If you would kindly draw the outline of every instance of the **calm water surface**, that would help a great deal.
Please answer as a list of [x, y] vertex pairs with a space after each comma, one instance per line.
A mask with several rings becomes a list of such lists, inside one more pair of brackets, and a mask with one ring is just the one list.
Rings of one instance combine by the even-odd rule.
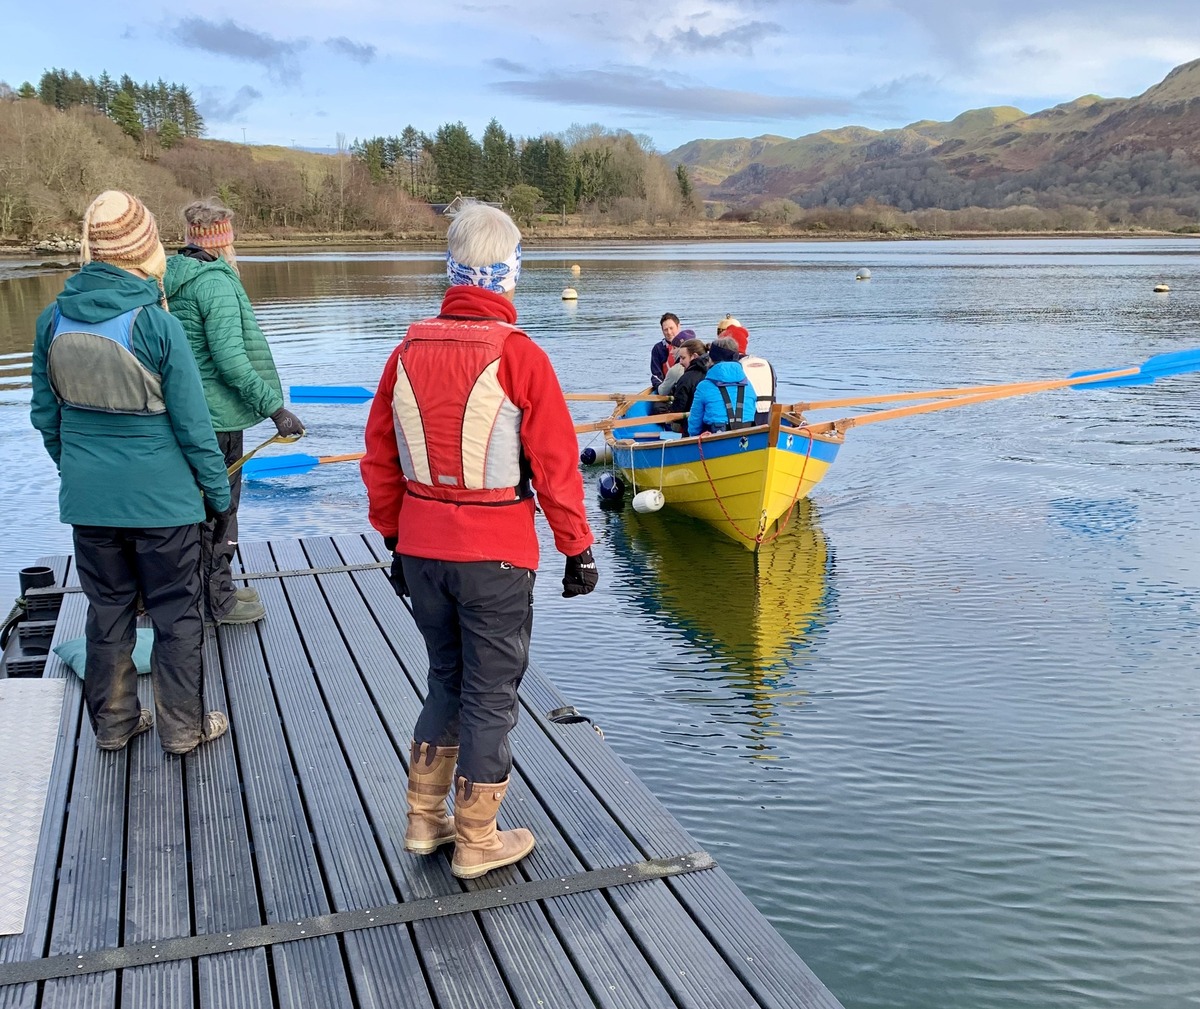
[[[602, 585], [583, 601], [559, 598], [560, 562], [544, 527], [534, 657], [756, 902], [849, 1009], [1161, 1009], [1200, 1003], [1200, 382], [1194, 374], [1138, 389], [1055, 392], [853, 430], [835, 466], [783, 538], [757, 560], [685, 519], [599, 511], [587, 476]], [[672, 310], [706, 339], [726, 311], [748, 326], [753, 349], [774, 361], [786, 400], [1065, 375], [1079, 369], [1133, 365], [1156, 353], [1200, 346], [1200, 241], [1198, 240], [619, 245], [529, 251], [518, 299], [522, 322], [551, 355], [566, 388], [583, 391], [639, 387], [661, 311]], [[328, 253], [243, 257], [243, 273], [287, 383], [373, 383], [407, 320], [434, 312], [444, 285], [435, 253]], [[16, 595], [15, 570], [42, 554], [69, 550], [69, 531], [56, 523], [56, 476], [27, 420], [31, 323], [67, 275], [27, 275], [6, 264], [0, 283], [0, 441], [3, 451], [0, 599]], [[364, 529], [365, 499], [354, 466], [325, 466], [304, 477], [247, 487], [241, 512], [244, 539]], [[358, 450], [367, 407], [301, 407], [314, 455]], [[580, 290], [578, 305], [559, 300], [568, 283]]]

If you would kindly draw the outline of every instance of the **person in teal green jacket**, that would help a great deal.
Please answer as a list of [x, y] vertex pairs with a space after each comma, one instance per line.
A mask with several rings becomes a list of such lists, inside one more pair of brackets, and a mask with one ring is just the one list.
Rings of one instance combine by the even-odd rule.
[[155, 632], [151, 663], [161, 746], [170, 753], [183, 753], [227, 731], [226, 715], [203, 708], [201, 657], [202, 633], [199, 523], [208, 515], [221, 524], [230, 507], [229, 485], [194, 359], [181, 326], [163, 309], [160, 282], [166, 263], [154, 218], [140, 201], [126, 193], [108, 190], [91, 203], [84, 218], [81, 269], [37, 319], [33, 357], [31, 419], [60, 473], [60, 519], [73, 527], [76, 571], [89, 604], [84, 694], [98, 746], [114, 751], [154, 724], [154, 713], [139, 706], [132, 654], [139, 592]]
[[[164, 287], [171, 313], [182, 323], [198, 365], [214, 429], [227, 464], [232, 464], [244, 454], [243, 431], [270, 417], [280, 436], [299, 436], [305, 431], [301, 420], [284, 407], [281, 385], [268, 343], [257, 322], [236, 267], [230, 210], [214, 199], [194, 202], [185, 209], [188, 245], [168, 260]], [[225, 537], [215, 537], [210, 523], [201, 532], [206, 605], [210, 619], [225, 624], [251, 623], [262, 618], [266, 613], [253, 588], [235, 589], [229, 564], [237, 543], [237, 512], [240, 499], [241, 473], [238, 469], [230, 479], [233, 508]]]

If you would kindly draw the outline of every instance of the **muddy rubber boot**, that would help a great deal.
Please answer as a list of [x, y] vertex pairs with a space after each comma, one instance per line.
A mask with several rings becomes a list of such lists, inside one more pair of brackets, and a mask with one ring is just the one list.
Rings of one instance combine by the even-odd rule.
[[447, 815], [446, 803], [452, 786], [459, 748], [413, 742], [411, 746], [407, 796], [409, 811], [404, 846], [407, 851], [419, 854], [429, 854], [441, 845], [453, 842], [456, 837], [454, 818]]
[[467, 879], [479, 877], [490, 871], [516, 862], [530, 853], [535, 845], [534, 835], [525, 828], [497, 831], [496, 818], [509, 784], [509, 779], [494, 784], [474, 782], [460, 776], [457, 780], [455, 804], [456, 847], [451, 870], [456, 877]]

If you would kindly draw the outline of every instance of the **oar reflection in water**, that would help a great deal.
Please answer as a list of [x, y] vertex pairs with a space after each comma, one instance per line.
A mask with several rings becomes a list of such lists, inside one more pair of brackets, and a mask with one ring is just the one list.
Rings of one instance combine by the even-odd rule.
[[774, 711], [785, 695], [796, 704], [789, 681], [803, 651], [812, 645], [833, 615], [831, 577], [832, 553], [817, 520], [817, 509], [809, 499], [800, 500], [785, 532], [754, 554], [697, 522], [667, 511], [640, 516], [627, 507], [610, 527], [617, 564], [627, 567], [625, 574], [639, 608], [715, 659], [720, 677], [749, 700], [758, 733], [769, 733]]

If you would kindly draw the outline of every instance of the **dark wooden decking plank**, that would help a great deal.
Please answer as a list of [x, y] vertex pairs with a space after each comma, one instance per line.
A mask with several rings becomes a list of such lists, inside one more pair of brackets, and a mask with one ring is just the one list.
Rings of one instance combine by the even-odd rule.
[[[322, 876], [334, 910], [346, 910], [393, 902], [397, 897], [359, 799], [327, 706], [314, 678], [296, 623], [327, 624], [330, 618], [324, 603], [309, 613], [288, 596], [295, 593], [303, 603], [303, 587], [261, 581], [258, 590], [269, 615], [258, 627], [314, 839]], [[430, 1005], [408, 929], [399, 925], [345, 935], [344, 944], [359, 1001], [366, 1004]], [[256, 570], [268, 570], [276, 565], [266, 544], [243, 548], [242, 559]], [[316, 586], [312, 578], [300, 578], [293, 581]]]
[[[83, 715], [82, 683], [52, 650], [48, 657], [44, 676], [66, 679], [64, 702], [37, 851], [24, 932], [18, 935], [0, 937], [0, 960], [6, 963], [40, 957], [46, 953], [68, 802], [76, 757], [76, 740]], [[55, 646], [82, 634], [87, 610], [87, 601], [78, 593], [64, 599], [51, 645]], [[33, 1009], [38, 999], [37, 984], [0, 986], [0, 1008], [5, 1009]], [[59, 585], [68, 568], [67, 557], [39, 558], [38, 563], [51, 567], [58, 573]]]
[[[194, 929], [197, 934], [210, 934], [263, 924], [258, 897], [255, 866], [238, 773], [235, 733], [231, 731], [229, 744], [200, 746], [184, 764], [187, 788], [192, 879]], [[203, 1009], [271, 1009], [273, 1000], [267, 950], [259, 948], [200, 958], [197, 964], [199, 1003]], [[205, 708], [229, 712], [215, 631], [207, 630], [203, 650]]]
[[[471, 930], [481, 952], [476, 970], [502, 973], [519, 1006], [586, 1005], [591, 1001], [587, 989], [563, 952], [559, 939], [536, 904], [480, 912], [477, 920], [465, 917], [419, 924], [419, 949], [429, 946], [422, 934], [435, 924], [450, 925], [459, 931]], [[385, 723], [396, 743], [391, 753], [406, 752], [419, 701], [407, 676], [381, 635], [375, 616], [367, 606], [349, 573], [318, 576], [340, 630], [336, 648], [343, 654], [348, 646], [356, 693], [369, 704], [376, 737], [385, 739]], [[448, 872], [445, 854], [423, 859], [404, 854], [400, 846], [405, 824], [403, 792], [407, 770], [396, 759], [381, 784], [394, 814], [392, 829], [396, 844], [386, 850], [406, 898], [457, 892], [462, 887]], [[317, 566], [337, 566], [344, 562], [330, 538], [304, 540], [308, 561]], [[396, 619], [412, 620], [392, 592], [390, 616]], [[380, 720], [385, 710], [404, 712], [400, 720]], [[480, 886], [498, 886], [498, 874], [492, 873]], [[486, 953], [489, 941], [496, 961]], [[431, 979], [442, 972], [430, 970]], [[381, 572], [366, 572], [382, 579]]]
[[[248, 824], [254, 851], [255, 879], [266, 920], [274, 923], [331, 911], [325, 890], [264, 658], [254, 626], [220, 628], [218, 640], [233, 741], [245, 795]], [[321, 992], [322, 1009], [350, 1009], [353, 1005], [349, 977], [338, 940], [331, 936], [279, 945], [268, 953], [279, 1009], [312, 1009], [314, 992]], [[275, 619], [289, 620], [285, 601], [279, 599]]]
[[[443, 858], [417, 858], [402, 851], [406, 815], [404, 795], [406, 773], [398, 752], [407, 744], [393, 741], [387, 733], [339, 629], [332, 598], [342, 599], [342, 621], [353, 620], [344, 602], [351, 596], [359, 598], [346, 574], [288, 578], [285, 589], [297, 613], [309, 615], [299, 628], [361, 799], [360, 814], [376, 836], [379, 869], [388, 873], [396, 886], [380, 903], [394, 901], [396, 891], [405, 900], [457, 891]], [[436, 1003], [447, 1006], [510, 1005], [508, 993], [497, 980], [498, 974], [486, 942], [475, 920], [464, 915], [412, 924], [413, 956], [423, 962]], [[271, 545], [276, 563], [284, 569], [322, 565], [322, 559], [311, 563], [300, 543], [291, 541]], [[417, 959], [406, 973], [419, 974]], [[326, 558], [333, 548], [325, 540]]]
[[[133, 739], [127, 748], [129, 771], [126, 811], [125, 888], [122, 944], [191, 934], [191, 897], [188, 874], [188, 844], [183, 784], [183, 759], [163, 754], [156, 730]], [[121, 972], [121, 1009], [159, 1009], [164, 1006], [193, 1009], [193, 965], [187, 960], [131, 968]], [[154, 710], [154, 698], [149, 676], [140, 676], [138, 686], [140, 706]]]
[[[116, 946], [121, 940], [127, 766], [128, 751], [103, 752], [95, 744], [95, 735], [86, 716], [81, 717], [76, 760], [60, 864], [59, 884], [54, 908], [49, 954], [76, 952]], [[106, 972], [83, 977], [46, 981], [41, 1005], [46, 1009], [84, 1008], [110, 1009], [116, 997], [116, 972]]]
[[[589, 892], [544, 902], [546, 914], [588, 988], [595, 1005], [623, 1009], [646, 1007], [672, 1007], [677, 1004], [648, 965], [602, 894]], [[427, 659], [419, 634], [412, 625], [413, 635], [403, 635], [408, 682], [401, 683], [386, 670], [393, 654], [390, 643], [375, 629], [349, 641], [393, 736], [407, 735], [416, 719], [425, 689]], [[585, 868], [568, 845], [546, 843], [560, 832], [537, 803], [523, 799], [519, 773], [510, 793], [520, 808], [508, 820], [531, 827], [540, 842], [528, 862], [533, 868], [525, 875], [530, 878], [564, 876]], [[411, 614], [398, 602], [389, 583], [380, 571], [360, 571], [351, 576], [375, 617], [395, 636], [392, 624], [411, 625]], [[334, 539], [344, 563], [368, 563], [375, 555], [362, 536], [345, 536]]]

